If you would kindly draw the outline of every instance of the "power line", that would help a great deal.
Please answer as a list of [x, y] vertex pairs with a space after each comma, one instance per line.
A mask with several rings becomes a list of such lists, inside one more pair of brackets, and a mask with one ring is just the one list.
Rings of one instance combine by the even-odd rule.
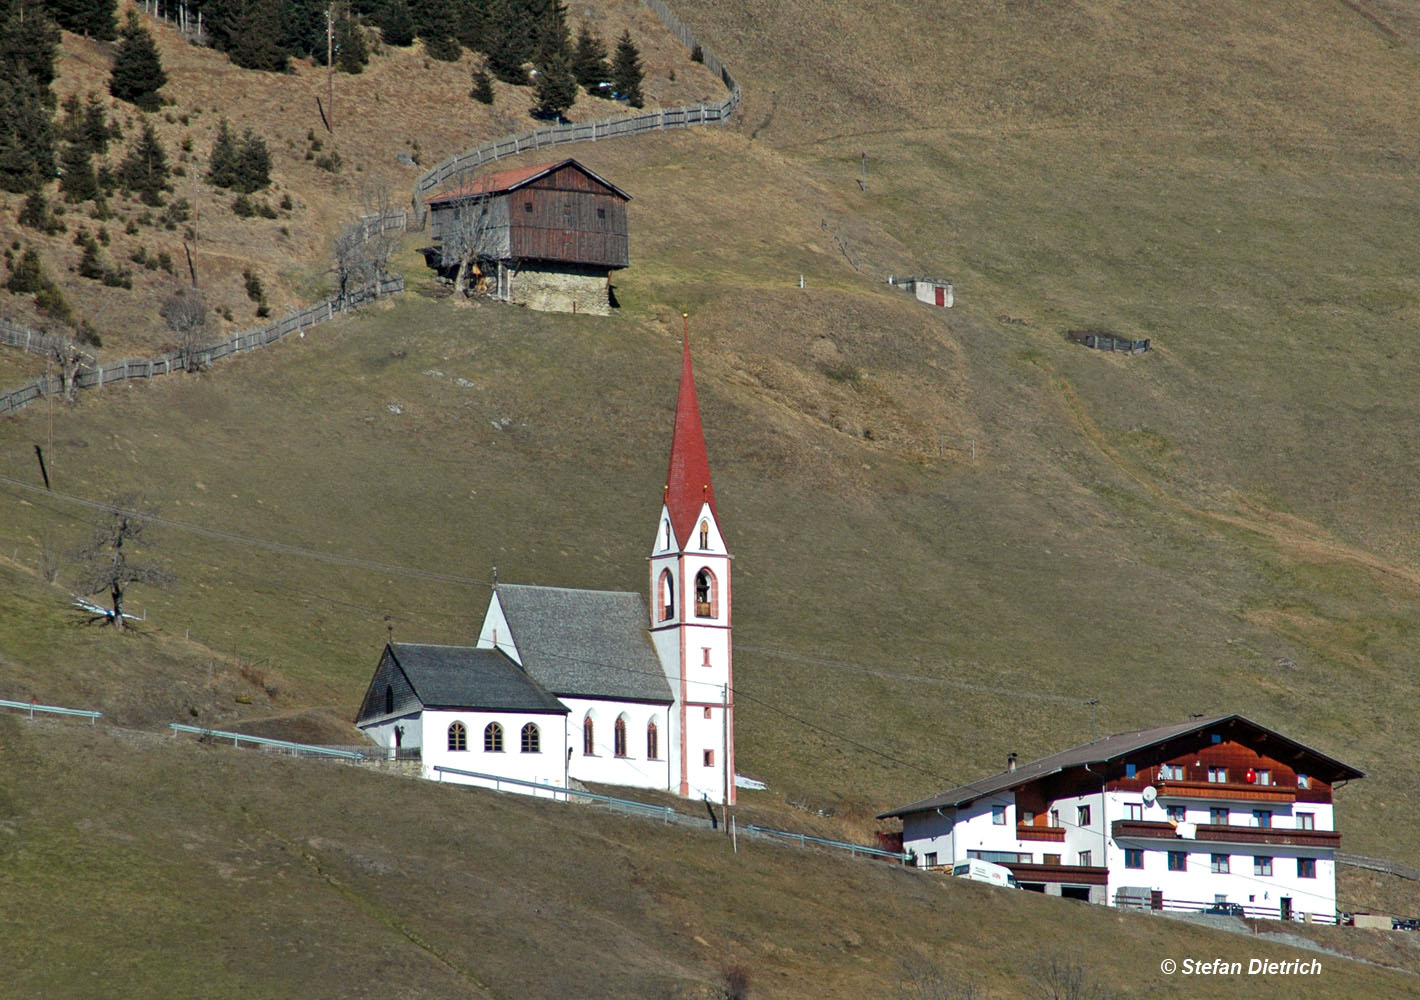
[[45, 489], [10, 477], [0, 476], [0, 484], [46, 497], [58, 499], [94, 510], [137, 517], [150, 523], [226, 542], [357, 569], [437, 583], [461, 586], [492, 587], [488, 581], [385, 563], [373, 560], [316, 551], [284, 543], [181, 521], [144, 511], [131, 509], [115, 504]]

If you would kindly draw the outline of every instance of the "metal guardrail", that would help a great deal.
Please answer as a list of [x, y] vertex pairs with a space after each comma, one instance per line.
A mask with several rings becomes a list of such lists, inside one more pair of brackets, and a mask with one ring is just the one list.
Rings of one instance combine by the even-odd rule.
[[806, 848], [809, 844], [849, 851], [854, 856], [861, 854], [871, 857], [876, 857], [906, 864], [910, 858], [908, 854], [827, 839], [805, 834], [760, 827], [755, 825], [745, 825], [739, 829], [751, 834], [788, 840]]
[[1340, 852], [1336, 852], [1335, 857], [1336, 863], [1368, 870], [1377, 871], [1414, 881], [1420, 881], [1420, 871], [1414, 867], [1387, 859], [1370, 857]]
[[87, 717], [93, 725], [97, 719], [102, 717], [103, 712], [75, 709], [55, 706], [41, 705], [34, 702], [21, 702], [0, 699], [0, 707], [27, 711], [32, 721], [36, 712], [70, 716]]
[[234, 747], [244, 742], [264, 747], [284, 750], [300, 755], [304, 754], [350, 760], [363, 760], [361, 753], [314, 745], [310, 745], [237, 733], [171, 723], [168, 727], [176, 732], [187, 733], [210, 738], [232, 739]]
[[494, 782], [494, 790], [499, 790], [499, 783], [530, 788], [551, 793], [554, 798], [559, 795], [568, 797], [575, 796], [595, 803], [607, 805], [611, 809], [661, 818], [669, 824], [678, 813], [673, 807], [659, 806], [632, 800], [621, 799], [581, 790], [543, 784], [524, 780], [437, 765], [432, 769], [442, 777], [444, 773], [481, 779]]

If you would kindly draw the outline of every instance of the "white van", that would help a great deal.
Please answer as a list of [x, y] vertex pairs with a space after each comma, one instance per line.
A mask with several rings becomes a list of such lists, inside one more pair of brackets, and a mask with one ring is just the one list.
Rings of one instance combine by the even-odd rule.
[[961, 877], [1005, 887], [1019, 888], [1018, 882], [1009, 869], [1001, 865], [974, 859], [955, 863], [950, 873], [956, 877]]

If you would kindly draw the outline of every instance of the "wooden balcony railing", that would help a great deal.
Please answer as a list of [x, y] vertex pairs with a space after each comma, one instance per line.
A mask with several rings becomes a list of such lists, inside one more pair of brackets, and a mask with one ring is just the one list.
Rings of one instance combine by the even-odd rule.
[[1120, 820], [1112, 822], [1113, 838], [1164, 840], [1179, 844], [1194, 842], [1257, 846], [1302, 847], [1332, 849], [1339, 848], [1341, 836], [1340, 832], [1272, 827], [1252, 827], [1212, 824], [1197, 824], [1194, 838], [1180, 838], [1173, 823]]
[[1158, 796], [1168, 798], [1192, 798], [1215, 799], [1238, 801], [1291, 802], [1297, 798], [1297, 788], [1280, 785], [1262, 785], [1231, 782], [1222, 783], [1176, 780], [1161, 781], [1158, 787]]
[[1065, 838], [1065, 831], [1063, 827], [1055, 827], [1028, 825], [1017, 824], [1017, 839], [1021, 841], [1063, 842]]

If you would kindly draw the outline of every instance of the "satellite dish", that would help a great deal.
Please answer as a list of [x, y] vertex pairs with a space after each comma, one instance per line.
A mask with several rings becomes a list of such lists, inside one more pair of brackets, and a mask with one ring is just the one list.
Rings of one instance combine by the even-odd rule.
[[1145, 788], [1142, 793], [1143, 800], [1147, 804], [1153, 804], [1157, 797], [1157, 791], [1155, 787], [1151, 785]]

